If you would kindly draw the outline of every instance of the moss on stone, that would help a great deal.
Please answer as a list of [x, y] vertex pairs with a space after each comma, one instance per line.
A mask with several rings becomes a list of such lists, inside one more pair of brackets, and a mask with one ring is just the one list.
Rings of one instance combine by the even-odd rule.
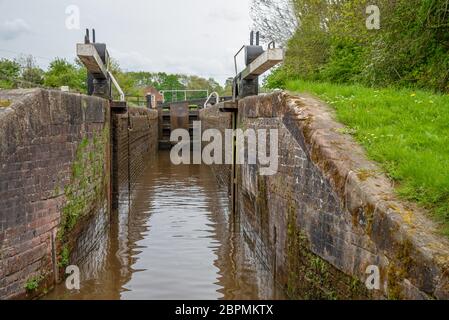
[[101, 196], [101, 192], [104, 190], [107, 183], [107, 178], [104, 174], [105, 158], [109, 132], [109, 128], [105, 127], [102, 132], [94, 134], [92, 139], [85, 137], [78, 145], [74, 161], [72, 165], [72, 171], [70, 183], [65, 186], [64, 190], [64, 194], [66, 198], [66, 204], [62, 211], [61, 222], [58, 234], [58, 239], [64, 242], [64, 236], [75, 227], [80, 218], [89, 213]]
[[67, 244], [65, 244], [62, 249], [61, 251], [61, 255], [59, 263], [59, 267], [64, 268], [68, 266], [70, 262], [70, 250]]
[[368, 296], [367, 289], [365, 285], [362, 281], [355, 277], [353, 277], [350, 282], [349, 287], [350, 297], [353, 298], [367, 297]]
[[373, 211], [369, 211], [365, 213], [366, 215], [366, 227], [365, 229], [367, 234], [370, 235], [371, 235], [373, 230], [374, 216], [374, 209]]
[[343, 273], [321, 257], [311, 252], [310, 248], [310, 244], [307, 237], [300, 229], [297, 225], [297, 220], [296, 207], [291, 199], [288, 206], [287, 229], [287, 294], [293, 299], [331, 300], [344, 299], [355, 299], [366, 298], [370, 296], [368, 291], [362, 282]]
[[357, 173], [357, 177], [358, 177], [360, 181], [364, 182], [368, 180], [370, 178], [375, 177], [376, 173], [374, 170], [362, 169], [360, 169]]
[[401, 300], [405, 298], [403, 294], [402, 284], [404, 280], [407, 276], [413, 263], [413, 259], [411, 256], [411, 252], [413, 245], [409, 240], [405, 240], [399, 247], [396, 255], [390, 263], [387, 274], [388, 280], [388, 299], [393, 300]]
[[0, 108], [5, 108], [9, 107], [12, 103], [10, 100], [6, 100], [0, 99]]

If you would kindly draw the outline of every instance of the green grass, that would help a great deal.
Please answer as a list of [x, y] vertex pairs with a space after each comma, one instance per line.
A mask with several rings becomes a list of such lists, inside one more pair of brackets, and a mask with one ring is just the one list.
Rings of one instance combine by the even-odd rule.
[[307, 82], [298, 80], [288, 82], [286, 88], [291, 91], [298, 92], [308, 92], [319, 97], [336, 109], [337, 119], [348, 127], [347, 133], [352, 134], [359, 143], [364, 146], [369, 157], [379, 163], [389, 177], [394, 181], [397, 192], [402, 198], [416, 202], [429, 210], [437, 221], [441, 223], [443, 233], [449, 236], [449, 95], [441, 95], [428, 92], [403, 89], [375, 89], [354, 85], [337, 85], [326, 83]]

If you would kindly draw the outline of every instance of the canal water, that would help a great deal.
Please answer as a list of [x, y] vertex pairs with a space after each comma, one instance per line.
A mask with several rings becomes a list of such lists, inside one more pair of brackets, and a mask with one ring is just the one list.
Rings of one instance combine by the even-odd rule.
[[193, 299], [281, 299], [285, 298], [274, 283], [272, 275], [258, 260], [241, 235], [237, 232], [231, 218], [229, 198], [225, 189], [218, 186], [210, 167], [197, 165], [185, 166], [175, 166], [171, 164], [168, 152], [160, 152], [159, 156], [153, 160], [139, 178], [130, 203], [121, 203], [120, 209], [112, 214], [112, 220], [95, 247], [80, 264], [81, 276], [81, 290], [67, 291], [64, 282], [48, 294], [45, 299]]

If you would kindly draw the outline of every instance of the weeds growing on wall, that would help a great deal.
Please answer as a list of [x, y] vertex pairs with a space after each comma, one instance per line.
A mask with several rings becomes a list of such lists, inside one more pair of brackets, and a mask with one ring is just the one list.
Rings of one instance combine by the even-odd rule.
[[105, 186], [107, 181], [104, 175], [105, 165], [105, 157], [109, 132], [109, 128], [107, 125], [102, 131], [93, 134], [91, 139], [86, 136], [79, 143], [72, 166], [70, 183], [65, 186], [64, 192], [67, 202], [65, 206], [62, 210], [61, 222], [58, 234], [58, 239], [62, 244], [59, 260], [59, 267], [66, 267], [70, 261], [70, 248], [68, 236], [82, 218], [90, 213], [97, 205], [98, 201], [101, 201]]

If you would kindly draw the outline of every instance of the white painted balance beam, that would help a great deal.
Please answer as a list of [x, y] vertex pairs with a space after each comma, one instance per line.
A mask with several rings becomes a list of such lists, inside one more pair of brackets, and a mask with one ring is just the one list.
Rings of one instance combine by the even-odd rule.
[[242, 71], [242, 79], [246, 79], [250, 80], [255, 78], [261, 75], [276, 65], [280, 63], [284, 60], [285, 53], [284, 49], [280, 48], [276, 48], [272, 49], [268, 49], [252, 62], [246, 69]]
[[88, 71], [94, 78], [99, 79], [107, 79], [108, 73], [107, 67], [105, 66], [98, 53], [94, 45], [92, 44], [77, 44], [77, 55], [82, 62], [86, 67]]

